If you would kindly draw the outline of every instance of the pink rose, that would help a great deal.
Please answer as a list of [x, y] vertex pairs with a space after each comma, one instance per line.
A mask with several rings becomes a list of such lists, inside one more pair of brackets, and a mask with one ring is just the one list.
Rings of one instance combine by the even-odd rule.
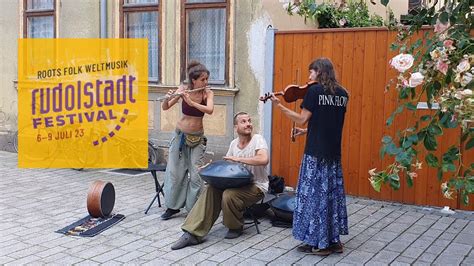
[[443, 44], [447, 49], [448, 47], [448, 49], [453, 47], [453, 42], [454, 44], [453, 40], [447, 39], [449, 40], [445, 40], [443, 43]]
[[444, 74], [445, 76], [447, 72], [448, 71], [448, 67], [449, 67], [447, 63], [443, 61], [439, 60], [436, 65], [437, 70]]
[[442, 33], [447, 30], [450, 26], [450, 24], [448, 23], [444, 24], [438, 19], [434, 27], [434, 32], [437, 33], [441, 34]]
[[398, 71], [402, 73], [412, 67], [414, 60], [413, 56], [410, 54], [404, 54], [402, 53], [392, 58], [390, 61], [391, 66], [398, 70]]

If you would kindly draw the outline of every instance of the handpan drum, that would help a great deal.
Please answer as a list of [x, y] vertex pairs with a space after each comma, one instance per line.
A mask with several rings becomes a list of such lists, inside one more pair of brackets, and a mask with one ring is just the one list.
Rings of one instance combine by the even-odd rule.
[[89, 189], [87, 199], [87, 208], [90, 215], [97, 218], [100, 217], [104, 218], [109, 216], [113, 209], [115, 201], [115, 193], [114, 186], [110, 182], [106, 182], [99, 180], [92, 183]]
[[293, 218], [293, 215], [296, 203], [296, 196], [292, 193], [282, 193], [277, 196], [277, 198], [270, 203], [270, 206], [274, 213], [276, 217], [277, 217], [285, 221], [292, 222]]
[[211, 163], [202, 169], [201, 169], [199, 173], [202, 179], [214, 187], [222, 190], [230, 188], [235, 188], [244, 186], [249, 184], [252, 182], [253, 174], [242, 164], [224, 160], [219, 160]]

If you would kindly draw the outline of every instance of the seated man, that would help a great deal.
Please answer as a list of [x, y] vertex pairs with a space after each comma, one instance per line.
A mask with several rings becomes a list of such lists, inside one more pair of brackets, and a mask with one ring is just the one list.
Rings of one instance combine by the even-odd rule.
[[188, 215], [182, 227], [184, 233], [176, 243], [171, 246], [172, 250], [180, 249], [190, 245], [195, 245], [201, 243], [203, 237], [207, 235], [219, 215], [221, 210], [223, 211], [223, 223], [229, 230], [224, 238], [230, 239], [239, 237], [242, 233], [243, 227], [243, 213], [246, 207], [251, 206], [263, 198], [268, 188], [268, 180], [266, 168], [268, 161], [268, 147], [264, 138], [259, 134], [252, 135], [252, 124], [251, 119], [247, 113], [243, 112], [239, 112], [234, 117], [234, 127], [239, 137], [231, 142], [228, 152], [224, 159], [245, 164], [254, 176], [253, 184], [239, 188], [235, 188], [220, 190], [208, 184], [200, 195], [196, 203]]

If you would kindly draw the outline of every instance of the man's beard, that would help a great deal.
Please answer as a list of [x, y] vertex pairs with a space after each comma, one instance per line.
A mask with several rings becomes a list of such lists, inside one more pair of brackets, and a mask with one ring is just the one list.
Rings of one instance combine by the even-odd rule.
[[[240, 134], [238, 135], [249, 136], [252, 134], [252, 128], [247, 128], [242, 130], [241, 129], [238, 133]], [[250, 129], [249, 131], [247, 130]]]

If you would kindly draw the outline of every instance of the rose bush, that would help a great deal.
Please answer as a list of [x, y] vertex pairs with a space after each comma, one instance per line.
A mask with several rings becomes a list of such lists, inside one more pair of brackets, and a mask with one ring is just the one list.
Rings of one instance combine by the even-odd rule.
[[[395, 81], [395, 87], [398, 93], [399, 105], [387, 121], [387, 126], [391, 125], [396, 115], [405, 112], [410, 112], [417, 118], [417, 106], [423, 96], [431, 110], [431, 114], [421, 116], [411, 125], [394, 136], [384, 136], [382, 140], [381, 156], [392, 156], [393, 162], [380, 172], [373, 168], [369, 172], [369, 180], [375, 191], [380, 191], [381, 185], [388, 182], [393, 189], [400, 188], [400, 177], [405, 177], [409, 186], [412, 185], [424, 160], [428, 166], [437, 168], [437, 177], [441, 181], [445, 173], [449, 173], [449, 179], [441, 184], [441, 191], [446, 198], [460, 197], [465, 204], [469, 204], [469, 195], [474, 194], [474, 162], [465, 160], [464, 152], [474, 147], [474, 97], [472, 90], [474, 85], [472, 81], [474, 73], [474, 45], [471, 36], [473, 25], [472, 9], [468, 1], [445, 1], [445, 6], [439, 10], [424, 7], [419, 10], [417, 15], [411, 17], [411, 27], [399, 26], [397, 40], [391, 47], [401, 53], [390, 60], [390, 65], [399, 72]], [[442, 156], [436, 156], [434, 151], [439, 150], [438, 139], [447, 128], [460, 128], [461, 133], [458, 142], [444, 150]], [[422, 21], [432, 21], [434, 28], [418, 40], [414, 40], [414, 34], [423, 26]], [[426, 158], [418, 158], [421, 150], [427, 150]]]

